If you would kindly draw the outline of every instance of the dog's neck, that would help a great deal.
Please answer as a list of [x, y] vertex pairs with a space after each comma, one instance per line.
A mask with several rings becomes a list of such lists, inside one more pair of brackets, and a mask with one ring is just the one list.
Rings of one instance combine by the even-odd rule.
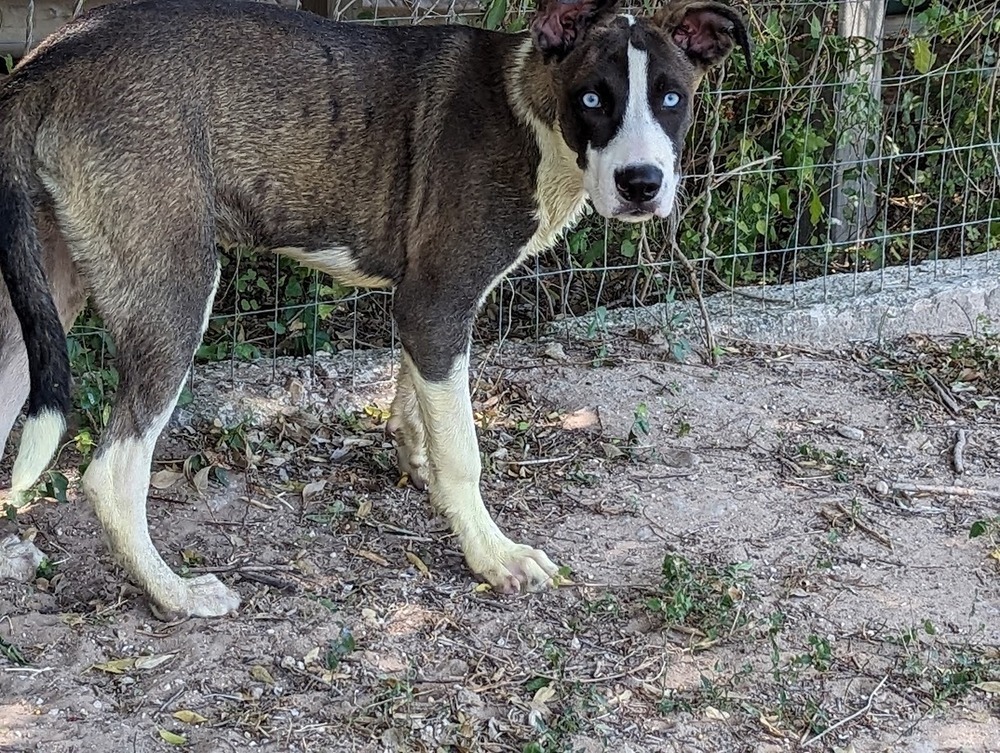
[[529, 35], [525, 35], [512, 53], [505, 83], [509, 101], [519, 120], [533, 133], [540, 152], [536, 191], [538, 229], [529, 245], [529, 252], [537, 253], [553, 246], [561, 232], [578, 221], [586, 201], [583, 185], [583, 172], [577, 164], [577, 155], [565, 142], [558, 121], [557, 83], [553, 75], [554, 66], [545, 64], [539, 51], [535, 48]]

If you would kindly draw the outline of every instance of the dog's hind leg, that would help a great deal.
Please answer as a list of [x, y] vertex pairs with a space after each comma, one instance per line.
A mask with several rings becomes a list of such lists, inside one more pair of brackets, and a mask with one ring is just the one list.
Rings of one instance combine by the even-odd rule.
[[239, 606], [239, 596], [212, 575], [186, 579], [174, 573], [155, 548], [149, 535], [146, 504], [154, 444], [169, 420], [207, 323], [220, 273], [210, 218], [191, 181], [184, 199], [175, 198], [172, 210], [154, 218], [144, 215], [132, 222], [102, 215], [103, 207], [93, 209], [95, 202], [86, 204], [92, 213], [84, 220], [68, 217], [64, 224], [76, 228], [114, 228], [114, 238], [96, 234], [70, 240], [81, 275], [92, 282], [90, 295], [117, 347], [118, 385], [109, 421], [93, 458], [82, 479], [82, 486], [102, 525], [112, 553], [149, 598], [155, 612], [162, 618], [222, 616]]
[[397, 377], [396, 392], [391, 407], [391, 417], [386, 427], [397, 443], [398, 470], [408, 476], [410, 482], [418, 489], [425, 489], [430, 474], [426, 446], [426, 436], [411, 372], [411, 360], [403, 357]]
[[[27, 398], [29, 386], [27, 355], [24, 347], [19, 324], [12, 308], [4, 283], [0, 279], [0, 459], [3, 458], [5, 444], [11, 429]], [[63, 326], [68, 332], [84, 304], [86, 298], [66, 245], [48, 212], [43, 210], [39, 215], [39, 232], [42, 245], [45, 270]]]
[[428, 459], [431, 504], [446, 517], [458, 538], [469, 567], [498, 590], [508, 592], [541, 590], [552, 585], [559, 569], [542, 550], [513, 542], [500, 530], [485, 506], [480, 489], [481, 463], [469, 388], [469, 349], [472, 323], [477, 301], [462, 299], [471, 295], [469, 290], [434, 290], [431, 282], [426, 278], [405, 280], [396, 290], [395, 314], [404, 348], [401, 376], [410, 381], [402, 383], [395, 402], [405, 403], [411, 389], [419, 411], [404, 411], [411, 422], [422, 421]]

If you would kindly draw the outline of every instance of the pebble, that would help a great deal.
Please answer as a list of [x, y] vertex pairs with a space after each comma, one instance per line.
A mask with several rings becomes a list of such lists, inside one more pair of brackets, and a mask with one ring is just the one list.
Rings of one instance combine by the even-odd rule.
[[889, 485], [883, 480], [879, 480], [874, 486], [874, 491], [879, 495], [885, 495], [889, 493]]
[[844, 425], [840, 425], [836, 427], [836, 432], [843, 437], [851, 440], [860, 441], [864, 439], [865, 435], [863, 431], [855, 427]]

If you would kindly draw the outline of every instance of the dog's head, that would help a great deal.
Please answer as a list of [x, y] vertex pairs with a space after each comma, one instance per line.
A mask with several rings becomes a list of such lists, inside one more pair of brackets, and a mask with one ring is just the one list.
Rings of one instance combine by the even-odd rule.
[[534, 43], [553, 70], [558, 105], [557, 119], [565, 140], [577, 155], [584, 177], [584, 186], [598, 212], [607, 217], [637, 222], [671, 213], [679, 183], [680, 151], [690, 124], [693, 94], [708, 69], [724, 60], [738, 42], [749, 59], [749, 41], [741, 16], [727, 6], [710, 0], [673, 0], [650, 18], [616, 14], [617, 0], [540, 0], [531, 28]]

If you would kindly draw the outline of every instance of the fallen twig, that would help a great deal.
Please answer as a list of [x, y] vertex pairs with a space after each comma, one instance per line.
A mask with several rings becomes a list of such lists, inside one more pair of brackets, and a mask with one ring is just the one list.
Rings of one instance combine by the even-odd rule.
[[875, 696], [881, 689], [888, 679], [887, 674], [876, 686], [869, 696], [865, 706], [852, 714], [840, 720], [807, 740], [803, 737], [802, 747], [807, 747], [820, 740], [830, 733], [871, 711], [873, 700]]
[[871, 527], [858, 516], [845, 508], [839, 500], [836, 504], [837, 509], [851, 521], [860, 530], [865, 533], [890, 550], [894, 549], [893, 548], [891, 541], [888, 537]]
[[981, 496], [1000, 500], [1000, 491], [963, 487], [952, 485], [937, 485], [919, 484], [907, 482], [897, 482], [892, 484], [892, 490], [900, 492], [951, 495], [968, 497]]
[[967, 432], [963, 429], [958, 429], [953, 454], [953, 464], [956, 475], [961, 475], [965, 472], [964, 459], [964, 452], [967, 442]]
[[947, 389], [937, 378], [928, 373], [928, 382], [946, 409], [953, 415], [957, 415], [961, 412], [961, 407], [957, 401], [952, 396]]

